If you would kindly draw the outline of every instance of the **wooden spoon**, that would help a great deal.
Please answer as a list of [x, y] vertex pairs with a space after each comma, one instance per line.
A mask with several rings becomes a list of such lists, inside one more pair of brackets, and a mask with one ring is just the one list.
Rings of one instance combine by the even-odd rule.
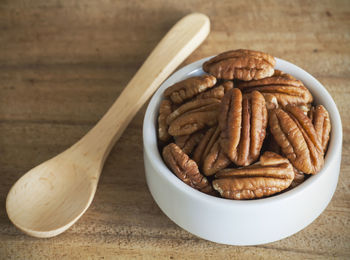
[[99, 177], [106, 158], [114, 144], [119, 138], [135, 114], [160, 85], [203, 41], [208, 35], [210, 28], [210, 21], [206, 15], [195, 13], [186, 16], [176, 23], [156, 47], [126, 87], [112, 106], [99, 122], [81, 139], [75, 144], [64, 152], [34, 168], [21, 177], [12, 187], [7, 197], [6, 208], [9, 218], [15, 226], [29, 235], [37, 237], [51, 237], [62, 233], [75, 223], [87, 209], [92, 202], [97, 186]]

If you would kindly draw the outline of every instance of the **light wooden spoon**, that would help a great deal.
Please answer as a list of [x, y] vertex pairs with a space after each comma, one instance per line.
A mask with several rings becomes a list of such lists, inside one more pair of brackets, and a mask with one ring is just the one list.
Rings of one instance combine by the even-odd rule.
[[7, 197], [6, 208], [9, 218], [15, 226], [29, 235], [37, 237], [51, 237], [62, 233], [75, 223], [87, 209], [92, 202], [97, 186], [99, 177], [106, 158], [114, 144], [119, 138], [133, 117], [141, 107], [173, 70], [200, 45], [207, 36], [210, 29], [210, 22], [207, 16], [197, 13], [186, 16], [176, 23], [156, 47], [129, 83], [112, 106], [99, 122], [78, 142], [64, 152], [34, 168], [21, 177], [12, 187]]

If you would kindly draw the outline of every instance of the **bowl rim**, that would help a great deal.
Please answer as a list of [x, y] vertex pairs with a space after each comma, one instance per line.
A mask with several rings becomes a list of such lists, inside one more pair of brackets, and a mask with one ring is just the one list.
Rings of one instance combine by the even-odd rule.
[[[159, 103], [162, 98], [162, 94], [166, 88], [179, 81], [197, 74], [206, 74], [202, 70], [202, 64], [214, 56], [210, 56], [191, 63], [183, 67], [174, 73], [165, 81], [161, 85], [151, 99], [147, 107], [143, 124], [143, 145], [144, 151], [149, 158], [152, 164], [158, 169], [162, 177], [167, 179], [174, 187], [180, 190], [193, 198], [210, 204], [214, 204], [224, 206], [231, 206], [235, 205], [253, 207], [256, 205], [263, 205], [267, 203], [277, 202], [293, 198], [313, 184], [325, 174], [330, 168], [332, 162], [338, 158], [337, 153], [341, 153], [342, 141], [342, 125], [340, 115], [336, 105], [333, 99], [326, 89], [319, 81], [306, 71], [294, 64], [276, 57], [276, 64], [275, 68], [282, 67], [288, 67], [288, 70], [282, 69], [286, 72], [299, 79], [295, 74], [301, 74], [303, 78], [307, 78], [307, 80], [312, 82], [313, 88], [317, 89], [318, 95], [323, 97], [328, 101], [327, 104], [323, 104], [329, 112], [332, 127], [330, 139], [324, 165], [320, 172], [312, 176], [296, 187], [282, 193], [268, 197], [252, 200], [234, 200], [212, 196], [199, 191], [191, 187], [183, 182], [174, 174], [170, 170], [165, 164], [160, 154], [157, 143], [156, 118], [157, 118]], [[308, 88], [313, 95], [316, 90], [311, 90], [308, 84]]]

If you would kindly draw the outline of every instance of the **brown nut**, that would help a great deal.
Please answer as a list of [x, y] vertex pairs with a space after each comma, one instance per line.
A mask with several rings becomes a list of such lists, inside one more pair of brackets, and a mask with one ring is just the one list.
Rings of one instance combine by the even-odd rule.
[[268, 101], [270, 100], [272, 96], [276, 98], [278, 103], [282, 106], [286, 106], [288, 104], [293, 104], [298, 105], [311, 103], [314, 100], [311, 94], [301, 81], [296, 79], [292, 76], [283, 72], [275, 70], [275, 74], [273, 76], [258, 80], [255, 80], [247, 82], [240, 82], [236, 85], [244, 93], [249, 93], [256, 90], [262, 93], [266, 99], [269, 108], [270, 105]]
[[199, 165], [202, 165], [204, 158], [206, 157], [210, 150], [213, 145], [218, 138], [220, 134], [220, 130], [217, 126], [213, 126], [206, 131], [203, 137], [196, 148], [195, 149], [192, 157], [195, 162]]
[[221, 131], [221, 135], [220, 144], [226, 155], [230, 158], [232, 162], [239, 166], [246, 166], [258, 159], [263, 142], [266, 134], [267, 116], [267, 112], [264, 97], [257, 91], [252, 92], [251, 94], [242, 96], [241, 90], [234, 88], [226, 93], [222, 100], [220, 113], [219, 116], [219, 124]]
[[182, 151], [180, 147], [173, 143], [171, 143], [163, 148], [163, 158], [165, 162], [175, 175], [185, 183], [190, 186], [198, 190], [208, 193], [210, 193], [212, 190], [210, 183], [208, 181], [199, 171], [197, 164], [192, 160]]
[[309, 115], [310, 119], [311, 119], [316, 131], [316, 133], [319, 139], [323, 149], [324, 154], [325, 153], [328, 143], [331, 129], [331, 125], [328, 111], [321, 105], [317, 105], [319, 106], [314, 107], [310, 110]]
[[203, 64], [203, 69], [204, 71], [213, 75], [217, 78], [228, 79], [226, 80], [238, 79], [246, 81], [260, 79], [274, 75], [275, 58], [268, 54], [262, 52], [240, 49], [238, 50], [228, 51], [220, 54], [213, 58]]
[[220, 85], [212, 88], [196, 96], [196, 99], [203, 99], [212, 98], [216, 98], [221, 100], [226, 92], [233, 88], [234, 85], [232, 81], [226, 81]]
[[222, 170], [216, 174], [217, 179], [213, 180], [213, 188], [219, 192], [222, 197], [230, 199], [251, 199], [269, 196], [281, 191], [289, 187], [294, 177], [294, 173], [293, 168], [289, 161], [285, 158], [272, 152], [265, 152], [261, 157], [259, 162], [253, 165], [235, 169], [226, 169]]
[[208, 98], [206, 99], [196, 99], [183, 104], [171, 113], [166, 120], [167, 124], [169, 125], [177, 118], [186, 113], [200, 112], [207, 111], [218, 110], [220, 102], [220, 100], [215, 98]]
[[198, 144], [202, 139], [204, 135], [204, 134], [201, 130], [190, 135], [186, 135], [178, 136], [175, 137], [175, 143], [188, 155], [190, 155]]
[[279, 108], [271, 110], [269, 114], [269, 120], [270, 130], [279, 146], [280, 146], [283, 153], [290, 161], [296, 169], [308, 174], [315, 174], [320, 170], [324, 163], [323, 154], [323, 150], [313, 125], [311, 121], [298, 106], [287, 105], [284, 110]]
[[165, 100], [162, 101], [159, 108], [158, 123], [158, 135], [160, 140], [164, 142], [165, 142], [169, 141], [171, 137], [168, 132], [168, 125], [166, 122], [167, 117], [171, 114], [172, 110], [172, 104], [170, 100], [165, 99]]
[[231, 163], [230, 159], [226, 156], [224, 152], [223, 152], [219, 142], [219, 138], [217, 140], [211, 148], [207, 155], [206, 156], [203, 161], [202, 168], [203, 173], [207, 176], [213, 175], [214, 174], [220, 170], [224, 169], [225, 168]]
[[207, 130], [205, 134], [194, 151], [193, 156], [193, 160], [197, 162], [198, 165], [201, 165], [202, 171], [207, 177], [214, 174], [218, 171], [228, 166], [231, 162], [229, 158], [224, 154], [219, 143], [220, 131], [219, 127], [215, 126]]
[[202, 76], [190, 77], [171, 86], [164, 91], [164, 95], [165, 97], [169, 97], [175, 104], [180, 104], [187, 100], [191, 99], [192, 98], [198, 94], [203, 92], [209, 88], [213, 87], [216, 83], [216, 78], [210, 75], [204, 75]]
[[[211, 110], [204, 109], [203, 111], [199, 110], [195, 110], [187, 112], [178, 117], [174, 120], [171, 123], [168, 130], [169, 134], [173, 136], [187, 135], [191, 134], [208, 126], [212, 126], [217, 124], [217, 120], [218, 110], [221, 104], [217, 103], [210, 107]], [[201, 100], [196, 100], [197, 102]]]

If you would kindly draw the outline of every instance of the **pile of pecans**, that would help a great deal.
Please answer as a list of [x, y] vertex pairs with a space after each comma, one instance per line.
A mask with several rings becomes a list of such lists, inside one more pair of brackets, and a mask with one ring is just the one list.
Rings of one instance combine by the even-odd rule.
[[164, 99], [159, 106], [158, 129], [159, 144], [165, 162], [175, 175], [188, 185], [205, 193], [230, 199], [252, 199], [266, 197], [294, 187], [303, 182], [307, 176], [318, 173], [324, 164], [324, 156], [327, 148], [331, 126], [328, 112], [322, 105], [312, 106], [313, 96], [301, 81], [288, 74], [274, 69], [275, 63], [274, 57], [268, 54], [256, 51], [239, 49], [222, 53], [203, 64], [203, 70], [209, 74], [189, 78], [170, 86], [164, 93]]

